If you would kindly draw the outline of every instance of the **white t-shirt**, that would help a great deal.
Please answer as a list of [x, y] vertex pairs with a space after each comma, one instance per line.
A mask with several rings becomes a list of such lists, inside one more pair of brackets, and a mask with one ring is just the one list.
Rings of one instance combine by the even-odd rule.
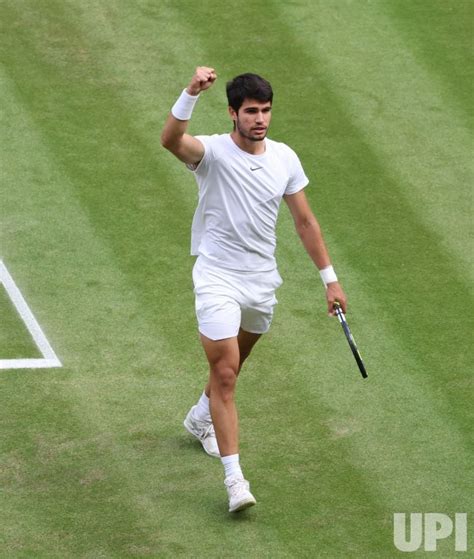
[[309, 183], [296, 152], [283, 143], [265, 139], [265, 152], [260, 155], [252, 155], [240, 149], [228, 134], [210, 136], [197, 136], [204, 146], [205, 153], [200, 163], [193, 169], [199, 189], [199, 200], [192, 223], [191, 255], [202, 255], [221, 267], [242, 271], [267, 271], [277, 268], [274, 254], [276, 245], [275, 227], [279, 208], [283, 195], [297, 193]]

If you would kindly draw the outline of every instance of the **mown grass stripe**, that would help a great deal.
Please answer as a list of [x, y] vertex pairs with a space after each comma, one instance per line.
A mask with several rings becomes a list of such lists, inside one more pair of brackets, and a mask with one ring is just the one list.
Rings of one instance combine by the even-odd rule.
[[474, 84], [474, 67], [469, 63], [474, 53], [474, 43], [472, 39], [474, 28], [474, 4], [469, 0], [436, 0], [430, 3], [423, 0], [416, 0], [411, 2], [379, 2], [383, 12], [389, 16], [398, 33], [403, 39], [404, 44], [414, 52], [419, 62], [426, 66], [431, 77], [440, 81], [440, 88], [446, 101], [445, 105], [458, 109], [464, 116], [464, 125], [472, 127], [474, 123], [474, 105], [472, 101], [472, 91]]

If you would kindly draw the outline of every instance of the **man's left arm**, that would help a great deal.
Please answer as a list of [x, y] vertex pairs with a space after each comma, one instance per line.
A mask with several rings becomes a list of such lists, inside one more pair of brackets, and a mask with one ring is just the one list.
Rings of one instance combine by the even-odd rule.
[[[332, 270], [328, 251], [325, 244], [319, 224], [310, 207], [304, 191], [305, 190], [301, 190], [294, 194], [285, 195], [284, 199], [288, 206], [294, 220], [296, 230], [307, 252], [319, 270], [331, 272]], [[326, 287], [326, 295], [328, 306], [328, 311], [332, 316], [334, 313], [334, 304], [337, 300], [341, 305], [342, 309], [346, 313], [346, 297], [337, 279], [334, 281], [335, 274], [329, 273], [329, 282], [325, 281]]]

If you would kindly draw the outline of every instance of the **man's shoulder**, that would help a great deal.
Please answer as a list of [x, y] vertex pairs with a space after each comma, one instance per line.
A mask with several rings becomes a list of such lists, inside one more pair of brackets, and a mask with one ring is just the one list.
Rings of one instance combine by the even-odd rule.
[[211, 164], [217, 160], [221, 159], [227, 155], [229, 151], [229, 134], [214, 134], [210, 135], [197, 135], [193, 137], [201, 142], [204, 147], [204, 155], [198, 165], [189, 165], [188, 168], [192, 171], [196, 172], [197, 176], [205, 174], [209, 169]]
[[230, 134], [219, 134], [215, 133], [217, 134], [207, 135], [196, 135], [195, 138], [196, 138], [206, 145], [206, 144], [210, 145], [214, 145], [225, 144], [229, 135]]
[[195, 138], [199, 140], [204, 146], [207, 158], [210, 159], [214, 159], [220, 157], [224, 153], [229, 152], [229, 134], [214, 134], [210, 135], [196, 135]]
[[267, 141], [269, 149], [275, 152], [280, 156], [284, 156], [288, 158], [292, 158], [296, 156], [296, 152], [289, 146], [286, 143], [270, 139], [271, 138], [266, 138], [266, 143]]

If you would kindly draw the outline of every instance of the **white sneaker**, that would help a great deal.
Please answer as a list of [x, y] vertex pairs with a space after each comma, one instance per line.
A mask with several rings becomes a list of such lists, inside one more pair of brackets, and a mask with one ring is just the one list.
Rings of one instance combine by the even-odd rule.
[[215, 434], [214, 427], [212, 422], [198, 420], [194, 418], [193, 411], [198, 406], [193, 406], [187, 415], [183, 423], [188, 432], [197, 438], [201, 443], [207, 454], [216, 457], [220, 457], [220, 454]]
[[229, 512], [236, 512], [241, 511], [256, 504], [256, 500], [249, 490], [249, 482], [241, 477], [229, 477], [224, 480], [229, 499]]

